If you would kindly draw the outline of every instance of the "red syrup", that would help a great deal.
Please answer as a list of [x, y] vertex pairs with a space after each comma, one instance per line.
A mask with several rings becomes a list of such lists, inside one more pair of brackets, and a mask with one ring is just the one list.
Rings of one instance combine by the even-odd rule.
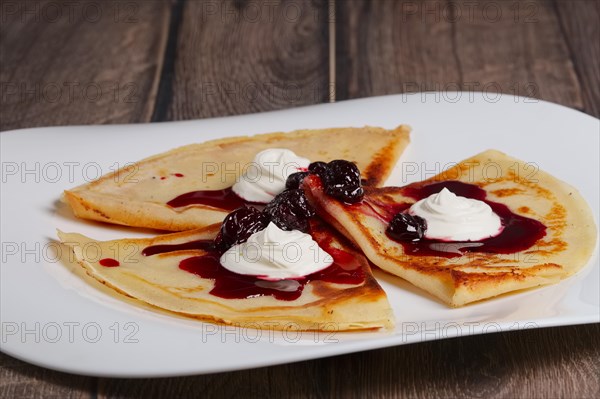
[[215, 250], [213, 246], [208, 244], [204, 241], [196, 241], [184, 244], [151, 246], [144, 249], [141, 254], [149, 256], [160, 253], [189, 249], [202, 249], [208, 253], [182, 260], [179, 265], [181, 269], [204, 278], [214, 280], [215, 284], [209, 294], [228, 299], [242, 299], [263, 296], [272, 296], [278, 300], [291, 301], [300, 297], [305, 285], [312, 281], [322, 281], [339, 284], [350, 284], [355, 285], [362, 284], [365, 279], [365, 274], [363, 264], [365, 260], [341, 249], [335, 248], [331, 245], [331, 238], [324, 238], [326, 234], [315, 234], [315, 239], [321, 248], [333, 257], [334, 263], [325, 269], [300, 278], [276, 281], [268, 281], [254, 276], [238, 274], [225, 269], [220, 263], [221, 252]]
[[105, 267], [116, 267], [120, 266], [120, 262], [118, 260], [111, 258], [104, 258], [99, 261], [99, 264]]
[[439, 192], [444, 188], [446, 188], [459, 196], [480, 200], [488, 204], [501, 219], [504, 229], [500, 234], [494, 237], [474, 242], [454, 242], [428, 239], [424, 238], [417, 241], [399, 241], [403, 246], [406, 254], [420, 256], [426, 256], [455, 257], [460, 256], [465, 252], [477, 252], [503, 254], [516, 253], [530, 248], [540, 239], [546, 235], [546, 226], [539, 221], [513, 213], [506, 205], [486, 200], [487, 194], [485, 190], [475, 185], [456, 181], [446, 181], [425, 185], [418, 183], [406, 186], [402, 190], [403, 195], [419, 200]]
[[256, 204], [245, 200], [238, 196], [231, 188], [221, 189], [223, 190], [206, 190], [194, 191], [183, 194], [167, 202], [170, 207], [177, 208], [192, 205], [204, 205], [226, 210], [234, 210], [247, 205], [256, 205]]
[[202, 250], [209, 251], [214, 250], [214, 244], [213, 240], [198, 240], [179, 244], [172, 244], [156, 245], [147, 247], [143, 249], [141, 253], [145, 256], [150, 256], [163, 253], [170, 252], [186, 250]]
[[408, 209], [412, 205], [407, 203], [386, 203], [364, 198], [362, 202], [348, 206], [367, 215], [377, 218], [387, 224], [392, 220], [395, 215]]

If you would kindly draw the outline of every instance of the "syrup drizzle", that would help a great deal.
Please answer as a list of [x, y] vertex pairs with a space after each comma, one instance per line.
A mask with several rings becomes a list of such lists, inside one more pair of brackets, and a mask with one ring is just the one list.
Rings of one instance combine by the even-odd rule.
[[163, 253], [186, 250], [200, 250], [209, 251], [214, 250], [214, 244], [213, 240], [198, 240], [179, 244], [171, 244], [157, 245], [149, 246], [143, 249], [141, 253], [145, 256], [150, 256]]
[[99, 259], [99, 264], [105, 267], [116, 267], [120, 266], [120, 262], [118, 260], [111, 258], [104, 258], [100, 260]]
[[170, 207], [177, 208], [192, 205], [204, 205], [226, 210], [234, 210], [241, 207], [255, 204], [245, 200], [240, 197], [230, 187], [220, 190], [202, 190], [189, 192], [181, 195], [167, 202]]
[[[513, 213], [506, 205], [486, 200], [487, 192], [476, 185], [455, 181], [446, 181], [424, 185], [417, 183], [402, 188], [402, 194], [418, 201], [446, 188], [457, 195], [482, 201], [489, 205], [492, 209], [501, 219], [504, 229], [499, 235], [479, 241], [467, 242], [454, 242], [424, 238], [417, 241], [397, 241], [403, 245], [406, 254], [421, 256], [429, 256], [454, 257], [461, 256], [465, 252], [478, 252], [502, 254], [516, 253], [530, 248], [540, 239], [546, 235], [546, 226], [539, 221]], [[393, 216], [387, 219], [391, 211], [382, 212], [388, 223]], [[405, 209], [411, 205], [406, 204]]]
[[316, 233], [313, 238], [318, 242], [319, 246], [333, 257], [334, 263], [325, 269], [297, 279], [269, 281], [248, 275], [237, 274], [226, 269], [220, 264], [220, 256], [223, 254], [215, 249], [211, 240], [199, 240], [181, 244], [148, 246], [142, 251], [142, 255], [149, 256], [164, 253], [192, 249], [204, 250], [205, 254], [184, 259], [179, 263], [179, 268], [203, 278], [214, 280], [215, 284], [209, 294], [228, 299], [242, 299], [261, 296], [272, 296], [279, 300], [291, 301], [300, 297], [306, 284], [312, 281], [323, 281], [332, 283], [357, 285], [363, 283], [365, 279], [365, 267], [363, 258], [338, 248], [333, 247], [331, 237], [326, 233]]

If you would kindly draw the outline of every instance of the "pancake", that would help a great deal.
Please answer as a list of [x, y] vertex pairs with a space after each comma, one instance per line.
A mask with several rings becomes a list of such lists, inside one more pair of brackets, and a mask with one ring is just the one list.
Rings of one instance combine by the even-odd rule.
[[221, 139], [182, 147], [139, 161], [134, 165], [104, 176], [93, 182], [65, 191], [64, 198], [77, 217], [116, 224], [173, 231], [180, 231], [204, 227], [222, 221], [229, 211], [209, 206], [196, 204], [176, 208], [166, 205], [169, 201], [185, 193], [202, 190], [219, 190], [231, 187], [260, 151], [270, 148], [286, 148], [311, 161], [330, 161], [334, 159], [345, 159], [355, 162], [361, 170], [365, 184], [377, 186], [382, 185], [409, 141], [409, 127], [402, 125], [392, 130], [373, 127], [312, 130], [300, 130], [288, 133], [276, 133]]
[[[210, 293], [224, 280], [205, 278], [180, 268], [180, 262], [211, 253], [201, 249], [179, 249], [175, 251], [143, 255], [143, 248], [160, 245], [177, 245], [198, 240], [212, 240], [220, 229], [218, 225], [145, 239], [124, 239], [100, 242], [76, 233], [58, 233], [61, 241], [72, 249], [78, 262], [83, 266], [89, 275], [119, 293], [159, 308], [197, 319], [250, 328], [297, 330], [334, 331], [367, 330], [391, 327], [393, 316], [386, 295], [372, 275], [369, 264], [365, 257], [351, 247], [345, 239], [315, 218], [312, 223], [314, 239], [327, 241], [329, 248], [341, 250], [352, 260], [353, 270], [344, 272], [361, 278], [352, 282], [337, 280], [333, 282], [314, 277], [306, 284], [298, 297], [294, 299], [278, 299], [269, 293], [263, 294], [247, 291], [249, 285], [235, 286], [228, 293], [237, 291], [250, 297], [226, 298]], [[273, 284], [263, 280], [251, 279], [250, 290], [256, 285]], [[323, 271], [331, 274], [336, 264]], [[102, 266], [100, 261], [109, 266], [118, 263], [116, 267]], [[286, 280], [292, 284], [299, 284], [292, 280]]]
[[[577, 190], [547, 173], [536, 169], [531, 165], [495, 150], [489, 150], [464, 161], [452, 168], [430, 179], [405, 187], [365, 188], [365, 196], [360, 205], [346, 205], [325, 195], [317, 177], [306, 178], [303, 185], [309, 199], [315, 206], [319, 214], [360, 247], [369, 260], [383, 270], [403, 278], [453, 307], [519, 290], [555, 283], [574, 274], [587, 264], [595, 249], [597, 238], [597, 230], [591, 210]], [[545, 235], [536, 240], [531, 247], [512, 253], [479, 252], [464, 245], [459, 249], [460, 256], [446, 257], [409, 253], [402, 244], [389, 238], [385, 231], [392, 216], [390, 209], [400, 209], [399, 203], [408, 206], [416, 201], [412, 194], [434, 182], [459, 181], [484, 189], [487, 194], [486, 200], [506, 205], [512, 213], [541, 222], [546, 226]]]

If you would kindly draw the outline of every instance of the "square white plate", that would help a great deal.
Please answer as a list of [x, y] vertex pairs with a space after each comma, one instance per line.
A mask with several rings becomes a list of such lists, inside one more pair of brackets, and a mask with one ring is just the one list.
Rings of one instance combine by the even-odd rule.
[[270, 365], [422, 341], [508, 330], [600, 322], [600, 270], [597, 247], [589, 265], [575, 276], [556, 285], [503, 297], [452, 310], [395, 277], [376, 273], [394, 309], [397, 326], [391, 333], [277, 333], [212, 325], [154, 311], [109, 295], [97, 284], [81, 277], [79, 268], [68, 261], [66, 250], [55, 243], [56, 229], [79, 232], [98, 239], [149, 236], [149, 232], [76, 220], [58, 200], [63, 190], [96, 178], [125, 164], [182, 145], [227, 136], [310, 128], [374, 125], [390, 128], [405, 122], [413, 127], [412, 140], [387, 185], [402, 185], [432, 176], [461, 160], [491, 147], [531, 163], [578, 188], [593, 209], [596, 226], [599, 212], [600, 120], [555, 104], [507, 95], [449, 92], [387, 96], [266, 113], [205, 120], [134, 125], [80, 126], [31, 129], [0, 133], [2, 170], [1, 195], [1, 241], [0, 296], [1, 348], [5, 353], [32, 363], [59, 370], [89, 375], [129, 377], [170, 376], [217, 372]]

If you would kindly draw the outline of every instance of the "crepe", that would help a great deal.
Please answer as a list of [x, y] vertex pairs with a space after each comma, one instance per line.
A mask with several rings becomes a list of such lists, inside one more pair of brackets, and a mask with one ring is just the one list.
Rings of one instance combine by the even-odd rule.
[[168, 207], [167, 202], [183, 194], [199, 190], [218, 190], [231, 187], [260, 151], [269, 148], [286, 148], [312, 161], [330, 161], [334, 159], [344, 159], [355, 162], [361, 170], [366, 185], [382, 185], [409, 141], [409, 127], [402, 125], [392, 130], [373, 127], [312, 130], [300, 130], [288, 133], [275, 133], [258, 135], [250, 137], [234, 137], [185, 146], [139, 161], [134, 165], [104, 176], [93, 182], [65, 191], [64, 198], [77, 217], [116, 224], [174, 231], [180, 231], [203, 227], [222, 221], [229, 211], [203, 205], [190, 205], [178, 208]]
[[[332, 241], [331, 245], [344, 251], [357, 261], [357, 269], [364, 273], [364, 280], [359, 284], [339, 284], [316, 279], [306, 284], [300, 296], [293, 300], [281, 300], [268, 295], [239, 299], [226, 299], [209, 293], [215, 286], [215, 280], [205, 278], [181, 269], [179, 265], [182, 260], [207, 253], [201, 249], [189, 249], [146, 256], [141, 253], [144, 248], [155, 245], [173, 245], [198, 240], [213, 239], [220, 226], [214, 225], [201, 229], [164, 235], [149, 239], [128, 239], [100, 242], [76, 233], [59, 233], [60, 240], [72, 249], [77, 260], [90, 276], [120, 293], [159, 308], [198, 319], [249, 328], [328, 331], [368, 330], [391, 326], [393, 317], [386, 295], [373, 277], [366, 258], [351, 248], [343, 237], [338, 236], [325, 225], [314, 226], [316, 219], [311, 222], [315, 231]], [[106, 258], [118, 261], [119, 267], [103, 267], [99, 262]]]
[[[479, 252], [466, 252], [461, 256], [452, 258], [407, 254], [402, 245], [386, 236], [387, 222], [375, 212], [364, 212], [361, 206], [343, 204], [325, 195], [317, 179], [313, 177], [305, 179], [304, 187], [309, 199], [317, 209], [318, 213], [359, 246], [372, 263], [388, 272], [401, 277], [450, 305], [456, 307], [509, 292], [555, 283], [575, 273], [587, 264], [596, 246], [597, 230], [591, 210], [577, 190], [569, 185], [525, 162], [510, 157], [498, 151], [489, 150], [464, 161], [437, 176], [412, 186], [416, 188], [438, 181], [456, 180], [476, 185], [487, 191], [487, 200], [507, 205], [515, 214], [538, 220], [546, 226], [546, 235], [538, 240], [531, 248], [510, 254], [499, 254]], [[408, 191], [398, 187], [372, 188], [366, 187], [362, 206], [368, 204], [376, 210], [383, 210], [388, 204], [414, 203], [415, 199], [402, 195]]]

